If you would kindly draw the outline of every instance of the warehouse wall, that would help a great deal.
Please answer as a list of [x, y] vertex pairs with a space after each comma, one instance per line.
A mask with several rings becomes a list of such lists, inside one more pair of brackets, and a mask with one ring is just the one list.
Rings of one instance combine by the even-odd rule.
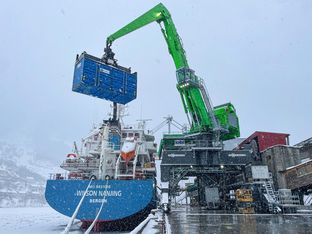
[[262, 158], [264, 162], [264, 164], [269, 166], [268, 167], [269, 171], [272, 173], [275, 189], [280, 189], [287, 188], [287, 184], [286, 182], [285, 175], [281, 172], [286, 170], [286, 168], [297, 165], [301, 162], [300, 153], [300, 148], [296, 147], [280, 145], [279, 146], [275, 146], [268, 149], [263, 152], [262, 153]]
[[293, 190], [296, 189], [309, 186], [311, 187], [312, 183], [312, 161], [308, 161], [310, 162], [303, 163], [284, 172], [283, 173], [285, 176], [288, 188]]
[[311, 142], [309, 143], [308, 143], [304, 145], [300, 148], [301, 159], [305, 159], [309, 158], [312, 159], [312, 142]]

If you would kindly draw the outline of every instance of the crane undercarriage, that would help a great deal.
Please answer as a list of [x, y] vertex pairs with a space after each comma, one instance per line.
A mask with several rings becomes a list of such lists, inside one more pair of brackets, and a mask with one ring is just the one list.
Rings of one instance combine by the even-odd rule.
[[178, 184], [181, 179], [185, 179], [187, 177], [197, 177], [198, 195], [198, 202], [201, 204], [205, 204], [205, 197], [202, 191], [207, 187], [219, 187], [219, 190], [224, 192], [227, 187], [234, 183], [236, 183], [235, 178], [239, 177], [243, 172], [243, 168], [253, 161], [250, 151], [246, 150], [242, 150], [238, 151], [234, 150], [224, 150], [221, 142], [217, 143], [211, 140], [211, 135], [203, 134], [198, 134], [194, 136], [184, 135], [174, 135], [166, 134], [163, 139], [160, 148], [160, 156], [162, 160], [160, 165], [161, 171], [162, 191], [162, 204], [165, 210], [170, 210], [170, 197], [176, 196], [179, 192], [179, 188]]

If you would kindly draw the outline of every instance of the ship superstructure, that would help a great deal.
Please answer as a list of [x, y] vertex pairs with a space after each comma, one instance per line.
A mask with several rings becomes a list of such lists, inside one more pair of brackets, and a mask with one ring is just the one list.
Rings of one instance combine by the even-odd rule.
[[140, 121], [138, 124], [129, 126], [121, 126], [119, 121], [108, 120], [97, 126], [94, 127], [87, 136], [82, 139], [81, 146], [79, 151], [75, 143], [74, 152], [68, 154], [66, 160], [61, 164], [61, 168], [69, 172], [68, 175], [68, 179], [117, 179], [138, 179], [153, 178], [155, 175], [155, 165], [154, 160], [157, 148], [154, 136], [147, 134], [144, 129], [144, 125]]

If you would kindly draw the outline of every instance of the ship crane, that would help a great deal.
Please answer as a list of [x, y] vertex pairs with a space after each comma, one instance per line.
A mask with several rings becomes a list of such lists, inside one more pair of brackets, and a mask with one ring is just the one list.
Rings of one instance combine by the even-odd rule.
[[171, 126], [173, 126], [182, 132], [186, 132], [185, 131], [187, 127], [182, 125], [176, 121], [174, 120], [172, 116], [168, 115], [168, 116], [163, 118], [166, 119], [163, 121], [153, 129], [148, 132], [149, 134], [154, 135], [154, 134], [165, 126], [167, 125], [168, 127], [168, 132], [170, 135], [171, 131]]

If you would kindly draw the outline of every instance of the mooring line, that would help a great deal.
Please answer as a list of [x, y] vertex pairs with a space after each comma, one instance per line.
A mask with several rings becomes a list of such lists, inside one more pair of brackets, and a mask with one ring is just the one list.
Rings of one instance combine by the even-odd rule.
[[106, 183], [105, 190], [101, 206], [95, 218], [92, 223], [89, 227], [84, 234], [89, 234], [90, 232], [93, 228], [95, 224], [98, 219], [99, 216], [101, 212], [105, 202], [105, 198], [107, 193], [108, 184], [108, 180], [107, 178]]
[[68, 223], [65, 229], [61, 234], [67, 234], [70, 230], [71, 226], [72, 226], [75, 219], [83, 202], [84, 199], [88, 191], [90, 186], [93, 179], [92, 177], [81, 199], [80, 200], [80, 201], [77, 207], [76, 208], [76, 209]]

